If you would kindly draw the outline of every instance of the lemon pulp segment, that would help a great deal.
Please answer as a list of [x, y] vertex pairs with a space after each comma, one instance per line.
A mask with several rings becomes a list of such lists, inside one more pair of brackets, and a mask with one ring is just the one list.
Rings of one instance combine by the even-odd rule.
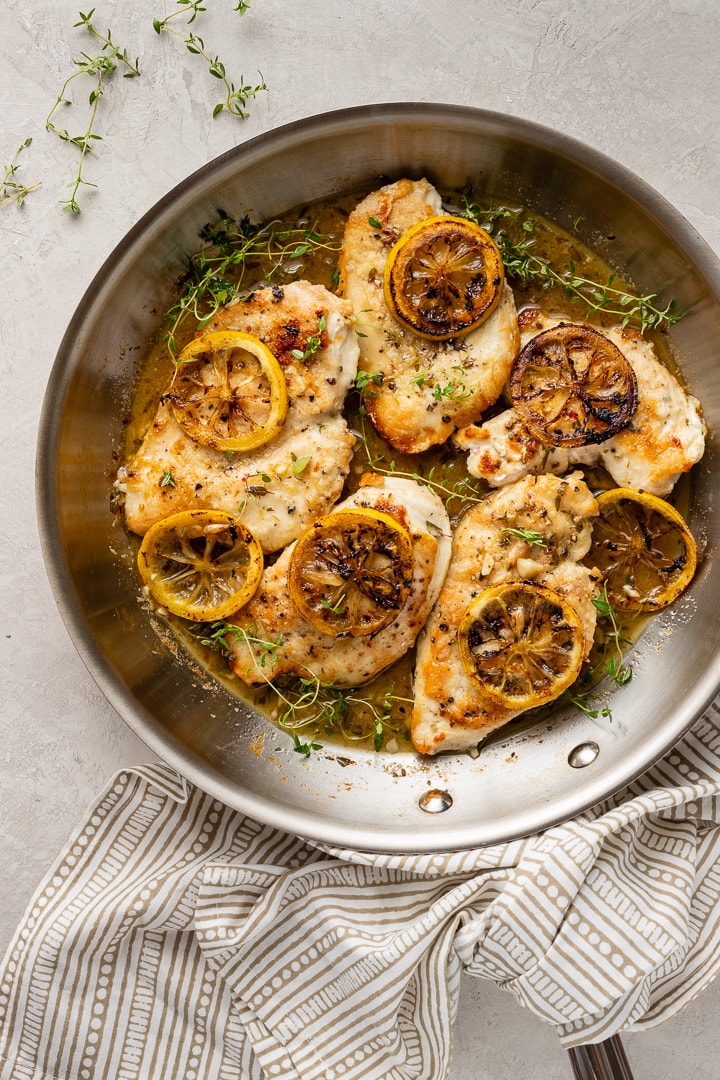
[[226, 618], [244, 606], [256, 591], [263, 572], [263, 556], [261, 547], [251, 531], [234, 515], [218, 510], [190, 510], [171, 515], [154, 524], [145, 535], [138, 553], [138, 566], [143, 581], [158, 604], [174, 614], [192, 621], [211, 621]]
[[412, 581], [413, 567], [412, 541], [406, 529], [390, 515], [369, 508], [340, 509], [320, 519], [299, 538], [294, 547], [289, 564], [288, 579], [290, 596], [301, 615], [317, 629], [331, 635], [363, 636], [377, 632], [395, 620], [406, 602]]
[[401, 325], [423, 338], [443, 340], [466, 334], [488, 318], [499, 302], [504, 280], [504, 269], [499, 250], [489, 234], [467, 219], [447, 214], [426, 219], [407, 230], [390, 251], [384, 273], [384, 293], [388, 309]]
[[170, 402], [177, 422], [194, 441], [221, 451], [247, 451], [265, 444], [279, 432], [287, 416], [288, 402], [285, 378], [278, 360], [259, 339], [240, 331], [226, 330], [207, 333], [192, 340], [179, 356], [175, 376], [164, 398]]
[[574, 682], [579, 672], [585, 652], [584, 636], [578, 616], [569, 601], [553, 590], [535, 583], [512, 581], [490, 587], [473, 600], [466, 610], [458, 631], [458, 646], [464, 669], [470, 681], [495, 703], [511, 710], [523, 711], [553, 700]]

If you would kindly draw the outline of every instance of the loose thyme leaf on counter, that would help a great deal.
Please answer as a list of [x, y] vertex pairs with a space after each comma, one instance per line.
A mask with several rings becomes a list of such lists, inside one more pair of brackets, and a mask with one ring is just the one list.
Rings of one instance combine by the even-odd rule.
[[[79, 20], [74, 27], [85, 27], [103, 46], [94, 57], [82, 51], [81, 58], [72, 61], [76, 68], [63, 83], [60, 93], [45, 121], [46, 129], [57, 135], [61, 140], [75, 145], [81, 151], [77, 174], [68, 185], [71, 192], [70, 197], [62, 204], [64, 210], [79, 214], [81, 209], [77, 199], [78, 192], [81, 186], [97, 187], [85, 179], [83, 173], [86, 155], [94, 151], [93, 143], [103, 140], [94, 130], [99, 103], [104, 91], [104, 81], [121, 66], [125, 66], [124, 78], [130, 78], [140, 75], [138, 58], [133, 65], [126, 52], [113, 42], [110, 29], [104, 34], [96, 29], [91, 21], [95, 8], [87, 13], [79, 12]], [[94, 83], [88, 97], [90, 113], [85, 133], [71, 136], [67, 129], [59, 128], [54, 121], [55, 114], [61, 105], [72, 105], [71, 100], [66, 96], [71, 85], [82, 76], [88, 76]]]
[[15, 200], [18, 206], [22, 205], [27, 194], [41, 185], [41, 181], [27, 186], [16, 182], [12, 179], [20, 166], [17, 162], [20, 152], [32, 144], [32, 138], [29, 137], [20, 145], [11, 158], [9, 165], [4, 168], [0, 190], [0, 207]]
[[[165, 31], [178, 38], [191, 54], [200, 56], [207, 63], [209, 74], [224, 84], [225, 99], [218, 102], [214, 107], [212, 114], [214, 118], [224, 110], [244, 119], [248, 115], [247, 108], [248, 100], [267, 88], [261, 72], [258, 72], [261, 81], [256, 85], [245, 84], [242, 74], [239, 88], [227, 77], [225, 66], [218, 56], [213, 57], [206, 50], [203, 39], [197, 34], [178, 29], [170, 23], [180, 15], [188, 16], [186, 26], [190, 26], [195, 20], [198, 14], [206, 10], [201, 0], [177, 0], [178, 8], [163, 19], [153, 18], [153, 28], [158, 35]], [[239, 0], [234, 10], [243, 16], [249, 8], [249, 3]]]

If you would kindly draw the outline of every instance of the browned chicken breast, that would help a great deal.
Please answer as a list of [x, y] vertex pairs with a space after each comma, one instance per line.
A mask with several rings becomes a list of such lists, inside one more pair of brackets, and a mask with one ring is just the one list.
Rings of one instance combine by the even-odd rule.
[[[634, 370], [638, 389], [637, 409], [628, 427], [601, 443], [569, 448], [551, 447], [536, 440], [526, 428], [515, 409], [508, 409], [481, 425], [469, 425], [454, 435], [455, 445], [468, 452], [468, 471], [497, 487], [532, 473], [549, 472], [560, 474], [577, 465], [602, 465], [617, 484], [660, 496], [668, 496], [680, 476], [700, 460], [704, 453], [705, 427], [698, 401], [687, 393], [667, 367], [660, 361], [653, 346], [635, 330], [615, 328], [601, 330], [621, 351]], [[559, 321], [538, 314], [530, 320], [522, 320], [522, 345], [542, 331], [558, 325]]]
[[405, 179], [386, 186], [365, 198], [349, 215], [341, 253], [341, 289], [354, 310], [360, 342], [360, 371], [381, 375], [381, 385], [373, 384], [365, 402], [371, 421], [388, 442], [402, 452], [418, 453], [445, 441], [455, 429], [470, 423], [499, 398], [518, 348], [519, 334], [512, 290], [505, 283], [499, 304], [486, 321], [463, 337], [444, 341], [428, 341], [401, 326], [389, 311], [384, 297], [383, 278], [389, 250], [408, 228], [426, 218], [443, 213], [439, 194], [426, 180], [414, 181]]
[[[272, 566], [266, 568], [258, 591], [248, 605], [230, 621], [247, 629], [247, 638], [235, 641], [231, 666], [240, 679], [251, 685], [260, 685], [284, 674], [310, 675], [338, 686], [357, 686], [363, 684], [405, 654], [413, 645], [439, 593], [449, 560], [451, 540], [449, 520], [442, 502], [426, 486], [400, 478], [383, 478], [372, 474], [357, 492], [340, 503], [335, 510], [366, 506], [391, 516], [407, 529], [411, 537], [414, 563], [409, 595], [401, 611], [389, 625], [368, 636], [340, 637], [321, 632], [302, 617], [289, 595], [288, 570], [294, 546], [287, 548]], [[261, 643], [278, 643], [270, 655]]]
[[[118, 489], [124, 493], [126, 523], [131, 531], [143, 535], [155, 521], [180, 510], [215, 508], [241, 516], [267, 553], [286, 546], [339, 498], [349, 468], [354, 440], [341, 413], [346, 395], [356, 376], [358, 349], [349, 304], [319, 285], [301, 281], [279, 288], [264, 288], [222, 310], [205, 330], [235, 329], [257, 336], [278, 359], [285, 377], [289, 401], [286, 422], [277, 436], [255, 450], [229, 454], [195, 442], [177, 423], [170, 402], [163, 401], [136, 454], [118, 476]], [[321, 347], [313, 352], [307, 344], [320, 336]]]
[[[592, 602], [598, 591], [596, 575], [579, 563], [591, 544], [592, 520], [597, 511], [597, 502], [578, 473], [562, 479], [547, 475], [525, 478], [495, 492], [464, 515], [455, 533], [450, 564], [441, 593], [418, 640], [411, 733], [415, 748], [423, 754], [467, 750], [518, 714], [488, 699], [466, 674], [458, 648], [458, 629], [469, 603], [487, 587], [512, 580], [530, 580], [553, 589], [569, 601], [581, 622], [587, 656], [592, 645], [597, 614]], [[522, 538], [529, 531], [541, 534], [543, 545]]]

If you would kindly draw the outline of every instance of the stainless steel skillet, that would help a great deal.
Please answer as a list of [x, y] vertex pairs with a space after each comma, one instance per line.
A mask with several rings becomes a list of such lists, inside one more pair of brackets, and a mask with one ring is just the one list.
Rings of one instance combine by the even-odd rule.
[[[256, 819], [332, 845], [384, 852], [438, 852], [496, 843], [544, 829], [600, 801], [644, 771], [681, 737], [720, 688], [717, 557], [720, 511], [714, 494], [718, 467], [716, 432], [720, 424], [720, 267], [713, 253], [677, 211], [628, 170], [573, 140], [518, 118], [449, 105], [391, 104], [326, 113], [270, 132], [225, 154], [189, 177], [141, 219], [107, 260], [85, 295], [64, 336], [47, 388], [38, 443], [37, 502], [42, 545], [55, 596], [72, 638], [90, 671], [117, 711], [155, 753], [200, 787]], [[630, 273], [642, 293], [662, 288], [693, 311], [674, 328], [672, 336], [688, 383], [703, 404], [710, 431], [707, 454], [694, 477], [692, 527], [702, 546], [702, 567], [688, 595], [649, 626], [634, 655], [635, 680], [612, 697], [613, 722], [569, 711], [534, 730], [498, 741], [474, 760], [462, 755], [429, 760], [356, 751], [349, 766], [330, 750], [306, 759], [292, 752], [288, 739], [191, 664], [178, 662], [140, 601], [130, 545], [110, 510], [112, 480], [135, 377], [189, 253], [198, 248], [198, 231], [220, 208], [264, 220], [324, 196], [368, 188], [382, 178], [425, 175], [440, 185], [461, 188], [469, 179], [486, 194], [527, 205], [568, 228], [579, 219], [580, 236]]]

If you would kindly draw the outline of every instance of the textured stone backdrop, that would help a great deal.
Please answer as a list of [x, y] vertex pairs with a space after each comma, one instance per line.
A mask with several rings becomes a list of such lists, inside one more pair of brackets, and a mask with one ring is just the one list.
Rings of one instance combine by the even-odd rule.
[[[92, 46], [86, 30], [76, 29], [77, 0], [4, 0], [0, 6], [0, 165], [30, 135], [34, 141], [20, 156], [17, 181], [43, 183], [23, 205], [0, 207], [0, 427], [3, 476], [0, 486], [0, 651], [1, 691], [0, 945], [3, 949], [37, 881], [94, 794], [118, 767], [151, 758], [99, 693], [68, 638], [49, 591], [36, 534], [33, 487], [36, 428], [46, 379], [66, 325], [94, 273], [132, 224], [179, 180], [216, 155], [268, 128], [331, 108], [398, 100], [442, 101], [477, 106], [528, 118], [579, 138], [632, 169], [673, 203], [719, 253], [718, 177], [720, 173], [720, 96], [717, 77], [720, 7], [715, 0], [451, 0], [255, 0], [243, 19], [233, 12], [233, 0], [210, 0], [194, 28], [225, 63], [231, 79], [255, 83], [260, 69], [270, 90], [249, 103], [250, 118], [210, 117], [219, 86], [178, 41], [154, 33], [151, 20], [175, 10], [171, 0], [98, 0], [93, 22], [140, 60], [141, 78], [108, 82], [96, 126], [103, 139], [85, 174], [98, 188], [80, 191], [83, 213], [77, 218], [59, 209], [77, 160], [75, 150], [44, 131], [44, 121], [79, 50]], [[552, 1031], [527, 1015], [492, 985], [465, 981], [452, 1080], [565, 1080], [571, 1069]], [[638, 1080], [716, 1080], [720, 1046], [716, 1021], [720, 989], [711, 987], [682, 1017], [651, 1034], [624, 1040]], [[63, 108], [56, 120], [75, 134], [82, 130], [82, 109]]]

